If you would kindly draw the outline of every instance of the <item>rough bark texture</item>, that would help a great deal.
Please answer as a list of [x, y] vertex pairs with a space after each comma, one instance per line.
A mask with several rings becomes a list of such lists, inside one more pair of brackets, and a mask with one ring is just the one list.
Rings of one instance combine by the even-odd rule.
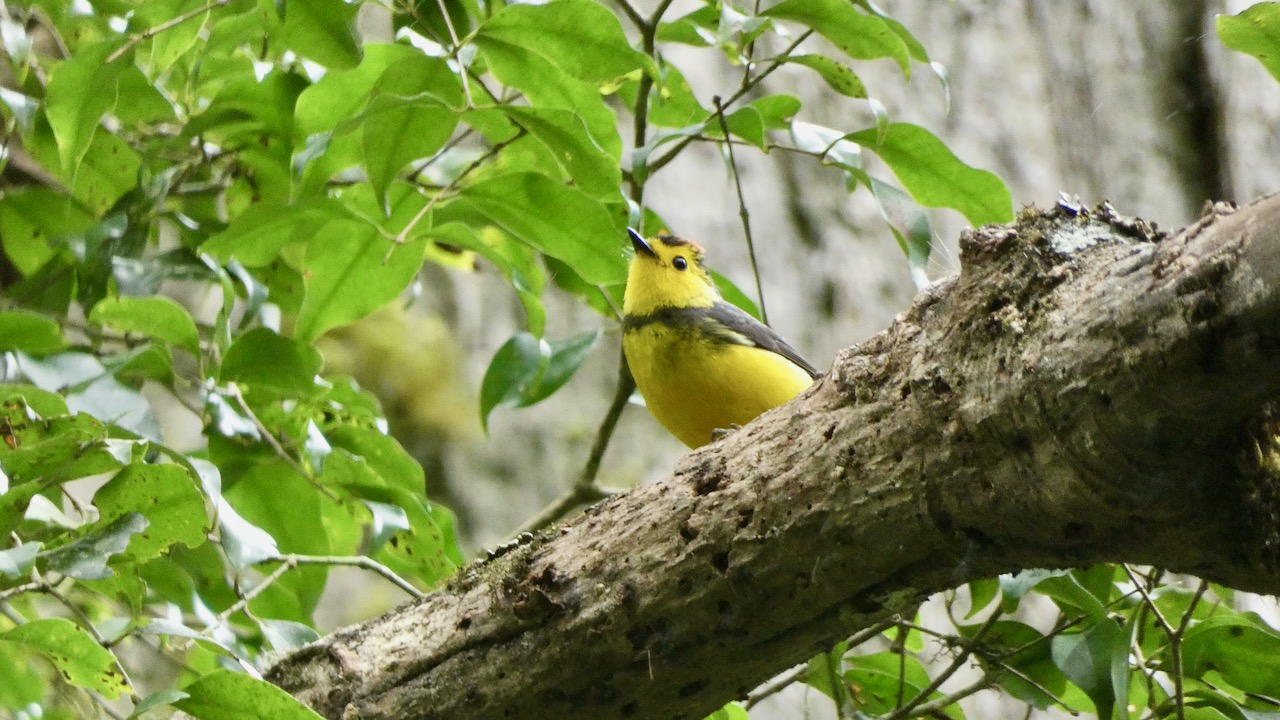
[[1013, 226], [984, 228], [962, 238], [963, 273], [923, 295], [887, 330], [841, 353], [828, 376], [794, 402], [682, 460], [671, 478], [594, 507], [555, 530], [488, 562], [468, 566], [453, 583], [420, 602], [324, 639], [280, 661], [268, 677], [330, 718], [697, 718], [854, 631], [944, 588], [1024, 567], [1081, 565], [1122, 560], [1192, 573], [1255, 592], [1280, 593], [1277, 485], [1254, 462], [1256, 434], [1280, 383], [1280, 198], [1270, 198], [1236, 211], [1223, 205], [1176, 236], [1160, 238], [1141, 222], [1117, 217], [1109, 210], [1028, 212]]

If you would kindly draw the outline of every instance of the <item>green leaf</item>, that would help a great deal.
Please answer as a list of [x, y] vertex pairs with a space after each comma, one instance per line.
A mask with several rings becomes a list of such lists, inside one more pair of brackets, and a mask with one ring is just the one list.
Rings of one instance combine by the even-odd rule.
[[1013, 220], [1012, 200], [1009, 190], [995, 174], [965, 165], [939, 139], [923, 128], [909, 123], [889, 123], [882, 135], [876, 128], [851, 134], [848, 138], [879, 155], [891, 168], [910, 194], [919, 202], [930, 207], [945, 207], [957, 210], [975, 225]]
[[201, 246], [200, 250], [223, 263], [234, 259], [246, 267], [254, 268], [266, 266], [275, 261], [284, 247], [295, 240], [309, 238], [323, 224], [339, 219], [351, 219], [351, 215], [341, 203], [331, 200], [315, 200], [287, 206], [271, 203], [255, 204], [237, 217], [226, 230], [213, 236]]
[[708, 716], [705, 720], [749, 720], [749, 716], [746, 710], [739, 704], [735, 702], [731, 702]]
[[787, 62], [803, 65], [816, 71], [831, 88], [837, 92], [848, 97], [863, 99], [867, 97], [866, 88], [858, 76], [847, 66], [825, 55], [798, 55], [785, 58]]
[[[846, 661], [850, 667], [843, 676], [846, 683], [858, 689], [854, 700], [859, 707], [872, 714], [878, 715], [892, 711], [896, 706], [900, 686], [905, 688], [905, 697], [910, 698], [919, 694], [930, 682], [929, 675], [916, 657], [912, 655], [902, 656], [895, 652], [883, 652], [870, 655], [848, 657]], [[941, 693], [935, 692], [928, 697], [938, 697]]]
[[647, 58], [632, 48], [616, 16], [602, 5], [590, 0], [556, 0], [542, 5], [513, 4], [505, 6], [484, 23], [472, 39], [487, 54], [501, 47], [520, 50], [534, 54], [569, 75], [583, 81], [599, 84], [611, 81], [647, 65]]
[[375, 87], [363, 124], [363, 148], [365, 165], [376, 194], [385, 201], [387, 188], [408, 162], [429, 157], [438, 151], [452, 135], [459, 119], [458, 108], [465, 104], [459, 80], [444, 59], [416, 56], [402, 60], [387, 68]]
[[144, 533], [134, 537], [127, 552], [129, 557], [140, 563], [152, 559], [178, 542], [190, 548], [202, 544], [210, 527], [202, 495], [190, 473], [178, 465], [151, 465], [133, 464], [125, 467], [94, 494], [93, 502], [100, 512], [101, 519], [91, 527], [102, 529], [109, 527], [120, 517], [140, 513], [150, 523]]
[[973, 581], [969, 583], [970, 607], [969, 612], [965, 615], [965, 619], [969, 619], [982, 610], [986, 608], [997, 595], [1000, 588], [999, 582], [993, 578]]
[[188, 696], [170, 703], [176, 708], [200, 720], [237, 720], [250, 719], [273, 720], [322, 720], [320, 716], [276, 686], [241, 673], [224, 670], [213, 670], [182, 689]]
[[562, 171], [563, 177], [592, 198], [604, 201], [616, 201], [620, 199], [621, 170], [617, 156], [610, 154], [593, 140], [581, 117], [569, 110], [509, 105], [498, 108], [508, 117], [544, 145]]
[[547, 341], [526, 333], [519, 333], [506, 342], [493, 357], [482, 381], [480, 405], [482, 423], [487, 430], [487, 420], [491, 411], [498, 406], [528, 407], [551, 395], [569, 379], [589, 354], [601, 335], [599, 330], [584, 333], [559, 341]]
[[0, 634], [0, 645], [7, 644], [36, 654], [51, 662], [63, 677], [71, 684], [97, 692], [112, 700], [131, 690], [112, 653], [101, 646], [86, 632], [70, 621], [60, 617], [34, 620]]
[[357, 114], [367, 101], [371, 92], [389, 67], [403, 60], [421, 58], [417, 51], [405, 44], [369, 44], [364, 47], [364, 57], [356, 68], [348, 70], [332, 70], [302, 91], [297, 100], [295, 111], [295, 127], [300, 135], [297, 140], [318, 132], [334, 130]]
[[870, 187], [881, 214], [907, 258], [917, 286], [921, 288], [928, 283], [926, 271], [932, 247], [932, 227], [927, 213], [904, 192], [873, 177], [868, 177]]
[[42, 554], [47, 569], [71, 577], [84, 580], [93, 580], [111, 577], [115, 573], [107, 567], [110, 558], [125, 552], [132, 537], [146, 529], [149, 524], [146, 518], [136, 512], [128, 512], [105, 524], [97, 523], [94, 530], [68, 544]]
[[251, 387], [260, 386], [291, 394], [306, 394], [314, 389], [316, 376], [320, 370], [323, 361], [318, 351], [307, 343], [278, 335], [267, 328], [258, 327], [251, 330], [235, 340], [224, 356], [219, 375], [220, 383], [235, 382]]
[[127, 333], [135, 333], [183, 348], [196, 357], [200, 357], [199, 335], [194, 321], [186, 309], [170, 298], [169, 297], [106, 298], [95, 305], [88, 318], [90, 323], [108, 326]]
[[1099, 718], [1110, 718], [1116, 702], [1128, 700], [1128, 634], [1112, 619], [1104, 619], [1081, 633], [1056, 635], [1051, 641], [1051, 653], [1054, 662], [1067, 678], [1086, 693], [1094, 703]]
[[306, 343], [312, 341], [328, 329], [355, 321], [391, 301], [407, 287], [422, 266], [425, 254], [426, 239], [419, 237], [398, 244], [369, 223], [342, 220], [331, 222], [321, 227], [309, 241], [303, 265], [305, 295], [297, 317], [295, 336]]
[[115, 84], [120, 73], [129, 63], [124, 57], [108, 64], [105, 59], [115, 50], [115, 42], [107, 41], [81, 48], [68, 59], [54, 65], [50, 71], [46, 95], [46, 113], [57, 143], [63, 178], [74, 179], [80, 163], [88, 150], [103, 116], [114, 107], [116, 100]]
[[80, 161], [72, 186], [75, 196], [88, 208], [99, 213], [106, 213], [122, 197], [137, 185], [138, 174], [141, 163], [141, 156], [120, 137], [113, 133], [103, 132], [94, 135]]
[[55, 257], [55, 251], [49, 247], [49, 241], [86, 233], [96, 222], [95, 217], [69, 195], [46, 188], [26, 186], [6, 190], [0, 201], [0, 240], [5, 254], [13, 263], [17, 270], [25, 276], [30, 276]]
[[46, 418], [69, 414], [65, 400], [58, 394], [31, 385], [15, 384], [0, 384], [0, 405], [9, 406], [10, 401], [16, 399], [25, 403], [26, 407], [39, 417]]
[[713, 281], [725, 300], [745, 311], [757, 320], [761, 319], [760, 311], [755, 301], [727, 278], [714, 271], [710, 271]]
[[0, 494], [0, 532], [9, 533], [21, 519], [33, 495], [48, 487], [70, 480], [110, 471], [119, 467], [119, 463], [105, 447], [106, 430], [96, 419], [84, 414], [43, 419], [30, 417], [28, 406], [21, 400], [12, 396], [0, 403], [0, 466], [9, 479], [9, 491]]
[[1226, 612], [1220, 606], [1217, 614], [1191, 626], [1184, 637], [1182, 647], [1184, 672], [1188, 677], [1201, 678], [1208, 672], [1214, 671], [1224, 680], [1242, 691], [1272, 696], [1280, 686], [1280, 634], [1253, 613]]
[[850, 57], [865, 60], [883, 58], [890, 58], [896, 61], [905, 74], [910, 72], [910, 57], [908, 48], [896, 32], [882, 18], [860, 12], [850, 3], [843, 0], [786, 0], [762, 12], [760, 15], [799, 22], [811, 28], [823, 36]]
[[617, 129], [617, 116], [604, 102], [599, 83], [615, 79], [651, 62], [647, 57], [630, 49], [615, 16], [591, 0], [557, 0], [543, 5], [508, 5], [482, 26], [475, 38], [492, 74], [503, 83], [522, 91], [534, 107], [570, 110], [581, 117], [593, 140], [611, 157], [621, 157], [622, 144]]
[[1229, 48], [1255, 57], [1276, 80], [1280, 81], [1280, 2], [1257, 2], [1235, 16], [1219, 15], [1216, 19], [1216, 31], [1221, 41]]
[[[152, 80], [156, 80], [162, 73], [171, 70], [176, 61], [194, 47], [209, 15], [205, 13], [199, 13], [176, 25], [170, 25], [152, 37], [149, 43], [145, 65]], [[151, 0], [137, 7], [138, 19], [150, 28], [175, 19], [179, 16], [207, 4], [202, 0]]]
[[291, 50], [304, 57], [327, 67], [345, 69], [357, 66], [361, 58], [360, 40], [355, 21], [360, 5], [342, 0], [284, 0], [284, 22], [280, 36]]
[[479, 231], [460, 222], [451, 222], [434, 226], [427, 231], [427, 237], [434, 241], [440, 241], [478, 254], [495, 265], [503, 274], [518, 297], [526, 312], [528, 328], [534, 335], [541, 336], [544, 330], [546, 316], [541, 297], [545, 282], [545, 275], [536, 260], [537, 254], [529, 247], [496, 228], [489, 227]]
[[62, 351], [66, 346], [60, 327], [57, 323], [41, 314], [20, 310], [0, 313], [0, 352], [20, 351], [30, 355], [40, 356]]
[[[436, 210], [436, 222], [449, 222], [460, 211], [470, 211], [480, 214], [505, 231], [542, 252], [562, 260], [590, 283], [608, 285], [624, 282], [627, 267], [623, 252], [624, 225], [621, 218], [580, 191], [563, 185], [539, 173], [516, 173], [483, 181], [469, 187], [457, 199]], [[459, 219], [464, 222], [474, 219], [464, 213]]]
[[[357, 457], [344, 450], [335, 450], [325, 464], [323, 480], [326, 485], [340, 486], [359, 498], [372, 501], [375, 524], [372, 534], [386, 540], [371, 555], [395, 571], [430, 585], [451, 575], [456, 567], [449, 550], [455, 542], [451, 527], [441, 528], [422, 497], [421, 471], [417, 473], [419, 484], [413, 490], [393, 486], [385, 475], [386, 465], [379, 466], [366, 457]], [[399, 518], [384, 513], [392, 507], [400, 509]], [[375, 523], [392, 519], [392, 526], [380, 528]]]
[[34, 564], [42, 544], [38, 542], [26, 542], [14, 547], [0, 552], [0, 574], [9, 577], [20, 577], [27, 574]]

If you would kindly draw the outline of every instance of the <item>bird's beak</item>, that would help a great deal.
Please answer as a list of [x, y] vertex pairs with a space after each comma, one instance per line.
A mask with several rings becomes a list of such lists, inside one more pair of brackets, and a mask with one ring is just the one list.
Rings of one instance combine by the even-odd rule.
[[634, 229], [628, 227], [628, 233], [632, 244], [637, 254], [642, 254], [649, 257], [656, 257], [656, 253], [644, 238]]

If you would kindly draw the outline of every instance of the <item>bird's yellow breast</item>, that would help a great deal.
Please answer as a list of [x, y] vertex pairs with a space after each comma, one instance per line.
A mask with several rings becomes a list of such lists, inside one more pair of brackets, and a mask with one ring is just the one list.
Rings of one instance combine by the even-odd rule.
[[765, 411], [789, 401], [812, 383], [812, 378], [803, 369], [776, 353], [756, 347], [720, 341], [700, 334], [695, 329], [652, 323], [625, 331], [623, 342], [631, 372], [650, 411], [659, 422], [689, 447], [698, 447], [711, 441], [713, 431], [746, 424]]

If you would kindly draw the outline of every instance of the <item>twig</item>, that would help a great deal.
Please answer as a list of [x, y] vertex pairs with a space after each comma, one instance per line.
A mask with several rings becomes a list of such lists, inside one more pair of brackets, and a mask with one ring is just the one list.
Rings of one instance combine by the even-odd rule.
[[285, 556], [280, 567], [273, 571], [262, 579], [263, 580], [240, 596], [238, 601], [216, 616], [216, 622], [206, 629], [206, 634], [213, 629], [227, 624], [231, 616], [243, 609], [254, 599], [266, 590], [288, 571], [297, 566], [291, 557]]
[[0, 602], [4, 602], [9, 598], [26, 592], [39, 591], [46, 584], [42, 581], [33, 581], [1, 591], [0, 592]]
[[623, 356], [620, 360], [618, 381], [612, 402], [598, 430], [585, 466], [573, 486], [522, 526], [515, 534], [540, 530], [560, 519], [576, 507], [601, 500], [610, 496], [613, 492], [600, 487], [596, 480], [603, 457], [619, 419], [636, 385]]
[[235, 383], [230, 383], [229, 388], [239, 407], [247, 416], [264, 439], [277, 455], [296, 472], [305, 479], [324, 495], [335, 502], [340, 500], [336, 494], [321, 484], [295, 459], [288, 452], [256, 415], [247, 402], [239, 388]]
[[[727, 152], [731, 175], [734, 181], [739, 207], [739, 216], [743, 227], [758, 296], [761, 319], [767, 325], [768, 319], [761, 279], [756, 256], [751, 229], [749, 215], [735, 158], [732, 143], [726, 142], [725, 147]], [[715, 96], [713, 100], [716, 110], [716, 115], [725, 139], [729, 140], [730, 134], [720, 96]]]
[[373, 559], [366, 556], [316, 556], [291, 554], [270, 558], [260, 562], [279, 562], [296, 565], [317, 564], [355, 567], [370, 571], [382, 577], [415, 599], [419, 599], [425, 596], [424, 594], [389, 568]]
[[458, 64], [460, 72], [461, 84], [467, 107], [471, 109], [474, 105], [468, 81], [468, 69], [463, 66], [463, 62], [459, 55], [461, 44], [447, 7], [444, 0], [436, 0], [451, 40], [452, 46], [450, 53]]
[[141, 42], [163, 32], [179, 25], [201, 14], [228, 4], [232, 0], [212, 0], [208, 4], [181, 14], [130, 37], [126, 43], [108, 55], [104, 62], [108, 64], [113, 63]]
[[446, 185], [430, 198], [424, 206], [406, 225], [403, 229], [392, 238], [393, 244], [389, 249], [384, 260], [388, 259], [395, 248], [405, 243], [409, 235], [416, 226], [431, 210], [439, 200], [450, 196], [450, 191], [464, 178], [509, 145], [524, 136], [527, 132], [522, 126], [512, 138], [498, 143], [493, 146], [482, 155], [474, 160]]
[[[749, 709], [765, 699], [779, 692], [798, 681], [808, 673], [808, 663], [797, 666], [750, 692], [744, 702], [745, 709]], [[888, 619], [875, 624], [856, 633], [845, 641], [849, 648], [854, 648], [879, 635], [897, 623], [894, 619]]]
[[982, 690], [990, 688], [996, 685], [998, 681], [998, 675], [994, 673], [989, 673], [976, 682], [965, 688], [928, 702], [920, 703], [908, 714], [903, 718], [912, 718], [928, 716], [937, 713], [954, 704]]
[[892, 712], [884, 716], [884, 720], [901, 720], [909, 715], [911, 711], [923, 703], [947, 680], [959, 670], [978, 649], [985, 636], [1002, 616], [1001, 612], [994, 612], [974, 634], [963, 643], [962, 652], [954, 658], [952, 662], [927, 685], [923, 688], [908, 702], [899, 706]]
[[[752, 88], [783, 65], [790, 54], [806, 39], [812, 34], [813, 30], [807, 30], [797, 37], [760, 75], [756, 76], [750, 84], [741, 88], [723, 101], [725, 105], [731, 105], [746, 94]], [[689, 144], [698, 138], [691, 136], [677, 141], [665, 154], [649, 165], [648, 171], [650, 175], [670, 163]]]

